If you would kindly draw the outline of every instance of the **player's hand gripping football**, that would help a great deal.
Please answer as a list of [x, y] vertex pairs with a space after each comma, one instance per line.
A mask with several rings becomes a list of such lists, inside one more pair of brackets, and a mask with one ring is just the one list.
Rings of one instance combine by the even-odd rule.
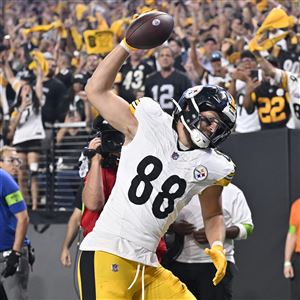
[[125, 34], [125, 38], [122, 40], [121, 45], [127, 52], [129, 52], [135, 49], [149, 49], [154, 48], [161, 45], [168, 39], [172, 32], [174, 25], [174, 21], [172, 16], [164, 12], [156, 11], [152, 11], [147, 13], [146, 13], [139, 16], [131, 22]]
[[216, 267], [217, 271], [214, 278], [213, 279], [213, 284], [216, 286], [223, 278], [225, 276], [227, 264], [227, 260], [226, 260], [224, 248], [220, 245], [214, 245], [211, 249], [207, 248], [205, 249], [205, 253], [210, 256], [212, 260], [215, 267]]

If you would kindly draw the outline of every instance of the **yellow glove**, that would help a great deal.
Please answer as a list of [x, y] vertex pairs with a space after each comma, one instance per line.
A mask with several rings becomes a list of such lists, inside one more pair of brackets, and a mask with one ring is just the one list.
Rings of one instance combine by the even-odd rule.
[[212, 260], [215, 267], [216, 267], [217, 271], [214, 278], [213, 279], [213, 284], [216, 286], [223, 278], [225, 276], [227, 264], [227, 261], [224, 253], [226, 253], [221, 245], [213, 245], [211, 249], [207, 248], [204, 250], [206, 254], [210, 256]]

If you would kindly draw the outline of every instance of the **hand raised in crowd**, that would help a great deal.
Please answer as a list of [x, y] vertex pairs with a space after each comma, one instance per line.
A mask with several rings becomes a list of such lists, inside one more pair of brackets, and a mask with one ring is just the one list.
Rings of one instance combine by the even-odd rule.
[[86, 56], [82, 51], [79, 56], [79, 62], [76, 70], [77, 70], [78, 73], [82, 72], [82, 71], [86, 64]]
[[71, 18], [69, 18], [65, 20], [64, 25], [66, 29], [70, 29], [73, 25], [73, 22]]
[[4, 50], [0, 52], [0, 65], [3, 66], [4, 66], [6, 59], [6, 50], [5, 52]]
[[172, 228], [177, 234], [182, 235], [186, 235], [191, 234], [193, 233], [195, 229], [194, 225], [184, 220], [178, 222], [176, 222], [172, 224]]
[[180, 38], [183, 39], [186, 35], [186, 34], [182, 27], [180, 26], [175, 26], [174, 29], [175, 34]]
[[200, 2], [198, 1], [188, 1], [186, 6], [187, 6], [190, 11], [196, 12], [200, 10]]
[[208, 241], [206, 236], [205, 229], [203, 228], [200, 229], [195, 231], [194, 230], [193, 235], [194, 238], [198, 243], [203, 244], [208, 243]]
[[199, 39], [198, 35], [193, 34], [188, 36], [188, 41], [192, 44], [196, 44], [199, 40]]
[[41, 64], [38, 59], [34, 58], [34, 60], [36, 64], [36, 76], [40, 78], [43, 78], [44, 74]]
[[248, 77], [248, 80], [245, 82], [247, 82], [246, 87], [246, 94], [249, 94], [253, 92], [257, 87], [261, 85], [261, 82], [256, 78], [254, 78]]
[[32, 101], [30, 97], [28, 95], [27, 97], [23, 97], [21, 103], [20, 107], [19, 108], [19, 112], [22, 112], [29, 108], [32, 103]]
[[249, 78], [249, 77], [246, 72], [242, 70], [239, 68], [235, 69], [232, 73], [231, 71], [231, 77], [235, 80], [240, 80], [246, 82]]

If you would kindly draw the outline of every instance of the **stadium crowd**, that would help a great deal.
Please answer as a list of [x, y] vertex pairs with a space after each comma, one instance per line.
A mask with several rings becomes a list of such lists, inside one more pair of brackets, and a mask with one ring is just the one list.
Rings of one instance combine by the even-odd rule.
[[[234, 97], [238, 111], [235, 133], [243, 133], [281, 127], [298, 128], [300, 105], [291, 101], [289, 86], [281, 75], [272, 77], [261, 60], [266, 60], [275, 67], [290, 72], [296, 76], [300, 71], [300, 7], [297, 1], [252, 0], [228, 1], [199, 1], [195, 0], [183, 1], [161, 1], [157, 0], [131, 1], [12, 1], [3, 4], [0, 28], [0, 103], [1, 145], [8, 145], [17, 147], [23, 165], [19, 173], [20, 188], [25, 197], [28, 193], [23, 182], [28, 170], [32, 179], [30, 189], [32, 209], [37, 209], [40, 201], [35, 175], [39, 169], [39, 158], [40, 150], [54, 140], [58, 142], [63, 138], [62, 129], [55, 138], [48, 129], [55, 123], [85, 122], [87, 135], [97, 114], [95, 110], [88, 102], [84, 87], [99, 62], [122, 38], [134, 14], [138, 15], [153, 10], [166, 11], [174, 17], [175, 24], [173, 32], [168, 41], [160, 49], [137, 50], [122, 67], [115, 81], [114, 91], [130, 102], [142, 96], [148, 96], [158, 101], [164, 110], [171, 113], [175, 107], [170, 98], [178, 100], [184, 90], [195, 84], [216, 84], [228, 89]], [[263, 37], [263, 41], [258, 47], [255, 41]], [[299, 102], [299, 91], [293, 97]]]

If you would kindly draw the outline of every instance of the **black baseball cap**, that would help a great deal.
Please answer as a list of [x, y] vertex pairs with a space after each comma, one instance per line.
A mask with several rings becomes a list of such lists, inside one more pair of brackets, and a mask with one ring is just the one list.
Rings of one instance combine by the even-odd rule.
[[217, 44], [217, 41], [214, 37], [210, 36], [204, 39], [204, 43], [206, 43], [210, 41], [215, 42], [213, 43]]
[[211, 62], [220, 61], [221, 61], [222, 57], [221, 53], [218, 51], [214, 51], [211, 56]]

